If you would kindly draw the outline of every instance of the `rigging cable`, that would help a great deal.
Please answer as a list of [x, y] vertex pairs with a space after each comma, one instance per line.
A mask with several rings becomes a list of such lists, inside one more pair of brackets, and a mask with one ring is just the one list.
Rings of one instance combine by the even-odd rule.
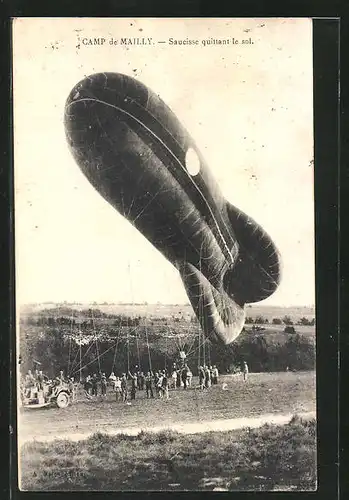
[[[89, 346], [85, 352], [82, 356], [80, 363], [81, 365], [81, 360], [85, 358], [85, 357], [92, 347], [93, 347], [96, 336], [94, 334], [93, 336]], [[72, 371], [77, 367], [79, 363], [75, 363], [76, 360], [79, 353], [79, 350], [77, 350], [74, 360], [71, 366], [71, 371]], [[77, 341], [75, 342], [79, 345], [83, 345], [84, 343], [82, 340], [82, 332], [83, 331], [79, 330], [79, 341]]]
[[149, 342], [147, 328], [148, 315], [147, 306], [146, 309], [146, 317], [145, 326], [146, 340], [148, 353], [149, 365], [149, 371], [152, 372], [152, 368], [151, 357], [150, 353]]
[[114, 354], [112, 366], [111, 372], [115, 371], [114, 370], [115, 363], [117, 351], [117, 347], [119, 342], [120, 334], [120, 330], [121, 326], [118, 330], [117, 340], [116, 342]]
[[[131, 300], [134, 307], [133, 283], [132, 280], [132, 276], [130, 262], [129, 263], [128, 267], [129, 275], [129, 282], [130, 286]], [[138, 332], [136, 329], [136, 347], [137, 351], [138, 363], [139, 371], [141, 371], [141, 365], [140, 356], [139, 345]], [[133, 324], [133, 326], [136, 326], [136, 322], [135, 317], [134, 310], [132, 310], [132, 317], [131, 317]]]
[[100, 360], [98, 344], [97, 334], [96, 332], [95, 321], [93, 312], [93, 308], [91, 306], [91, 314], [93, 326], [94, 331], [96, 335], [95, 339], [96, 347], [96, 352], [98, 361], [99, 373], [100, 375], [101, 371]]
[[71, 318], [71, 326], [69, 340], [69, 345], [68, 360], [67, 375], [69, 376], [70, 371], [70, 367], [71, 349], [72, 339], [73, 321], [73, 309], [70, 310], [72, 311]]
[[[100, 359], [102, 357], [108, 352], [112, 349], [114, 348], [117, 343], [117, 341], [115, 341], [112, 346], [111, 346], [99, 355]], [[81, 369], [83, 369], [85, 368], [96, 361], [98, 358], [96, 357], [89, 362], [84, 365]], [[73, 375], [79, 371], [79, 367], [73, 374]]]

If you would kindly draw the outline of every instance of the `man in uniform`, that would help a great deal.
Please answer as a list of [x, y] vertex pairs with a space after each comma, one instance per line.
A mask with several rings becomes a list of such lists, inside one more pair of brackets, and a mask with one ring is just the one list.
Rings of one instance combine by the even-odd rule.
[[168, 400], [169, 398], [169, 380], [166, 372], [164, 369], [163, 373], [162, 384], [162, 392], [164, 397]]
[[123, 373], [121, 379], [121, 388], [122, 398], [123, 402], [126, 402], [127, 400], [128, 393], [127, 378], [125, 373]]
[[205, 387], [206, 389], [210, 388], [211, 384], [211, 373], [207, 365], [206, 364], [204, 368], [205, 376]]
[[205, 372], [203, 366], [199, 366], [199, 385], [202, 390], [205, 388]]
[[92, 396], [97, 396], [98, 394], [98, 381], [96, 373], [94, 373], [91, 380], [92, 390]]
[[246, 381], [248, 376], [249, 371], [248, 366], [246, 362], [247, 361], [243, 361], [243, 380]]
[[164, 377], [162, 372], [161, 371], [158, 375], [156, 384], [156, 388], [158, 395], [159, 398], [162, 398], [163, 394], [162, 385], [163, 379]]
[[115, 387], [116, 401], [118, 401], [122, 396], [122, 389], [121, 384], [121, 380], [117, 375], [115, 382]]
[[116, 377], [113, 371], [112, 371], [109, 377], [109, 381], [111, 386], [114, 391], [115, 389], [115, 385]]
[[101, 392], [102, 396], [106, 397], [107, 393], [107, 381], [105, 373], [102, 373], [101, 378]]
[[136, 398], [136, 392], [137, 388], [138, 380], [137, 374], [135, 372], [132, 376], [131, 372], [129, 372], [129, 376], [131, 380], [131, 400], [135, 400]]
[[150, 396], [152, 398], [154, 398], [153, 387], [153, 378], [151, 373], [150, 370], [147, 374], [145, 379], [146, 395], [149, 400]]
[[143, 370], [141, 373], [140, 371], [139, 380], [140, 390], [144, 390], [145, 384], [145, 376]]
[[185, 364], [181, 371], [181, 379], [182, 377], [183, 387], [185, 391], [187, 389], [188, 375], [188, 366], [189, 365]]

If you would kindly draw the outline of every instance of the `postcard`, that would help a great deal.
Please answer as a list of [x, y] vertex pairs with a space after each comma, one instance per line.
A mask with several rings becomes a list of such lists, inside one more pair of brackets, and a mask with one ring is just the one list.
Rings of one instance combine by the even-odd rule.
[[22, 491], [300, 491], [317, 489], [316, 424], [313, 108], [312, 19], [302, 18], [18, 18], [13, 20], [13, 64], [17, 374], [19, 486]]

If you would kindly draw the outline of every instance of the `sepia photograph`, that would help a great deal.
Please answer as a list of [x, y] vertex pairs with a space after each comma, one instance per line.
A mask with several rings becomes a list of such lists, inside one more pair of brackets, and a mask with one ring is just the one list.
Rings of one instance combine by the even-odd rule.
[[17, 426], [19, 490], [26, 491], [314, 491], [317, 485], [316, 365], [312, 19], [299, 18], [18, 18], [13, 19], [13, 101], [15, 216]]

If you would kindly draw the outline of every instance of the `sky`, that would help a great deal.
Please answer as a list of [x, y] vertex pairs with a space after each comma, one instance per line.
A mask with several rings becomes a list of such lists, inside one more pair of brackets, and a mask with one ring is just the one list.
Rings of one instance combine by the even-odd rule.
[[[311, 305], [315, 303], [314, 252], [312, 41], [311, 19], [112, 19], [18, 18], [14, 25], [14, 122], [16, 289], [17, 303], [45, 302], [113, 302], [184, 303], [188, 301], [182, 282], [176, 270], [127, 220], [105, 201], [82, 174], [68, 149], [63, 124], [64, 105], [69, 93], [76, 83], [88, 75], [99, 72], [119, 72], [135, 77], [155, 91], [176, 114], [194, 139], [226, 198], [260, 223], [276, 243], [282, 256], [283, 276], [278, 290], [262, 303], [273, 305]], [[108, 40], [123, 37], [152, 37], [153, 45], [110, 45]], [[226, 45], [203, 44], [202, 40], [234, 39], [240, 43]], [[199, 45], [169, 45], [169, 37], [177, 40], [198, 39]], [[103, 45], [84, 45], [84, 41], [102, 36], [108, 41]], [[254, 44], [241, 44], [250, 37]]]

